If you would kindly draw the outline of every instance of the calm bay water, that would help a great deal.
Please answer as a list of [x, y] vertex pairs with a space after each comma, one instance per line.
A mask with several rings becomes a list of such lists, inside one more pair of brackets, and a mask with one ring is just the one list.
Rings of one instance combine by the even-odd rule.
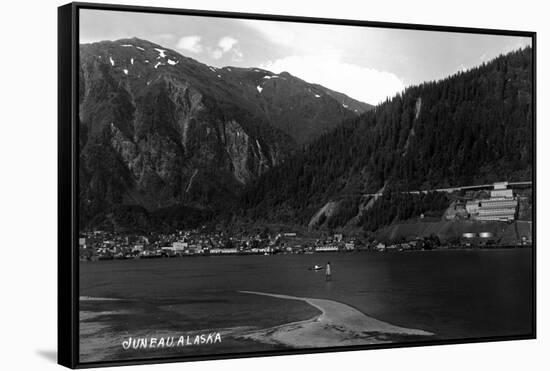
[[[383, 253], [205, 257], [88, 262], [80, 264], [80, 296], [124, 299], [119, 302], [81, 303], [81, 311], [101, 311], [103, 315], [95, 319], [95, 324], [103, 323], [111, 327], [108, 334], [119, 333], [127, 334], [146, 328], [169, 331], [175, 327], [186, 330], [258, 326], [268, 327], [312, 317], [319, 312], [302, 302], [287, 301], [237, 293], [242, 290], [335, 300], [349, 305], [372, 317], [397, 325], [432, 332], [439, 339], [450, 339], [529, 334], [532, 327], [532, 249], [453, 250]], [[81, 349], [96, 352], [103, 346], [94, 336], [82, 335]], [[306, 268], [316, 264], [323, 265], [331, 261], [333, 279], [325, 283], [324, 271], [313, 272]], [[228, 344], [226, 351], [243, 351], [237, 341]], [[87, 343], [95, 342], [91, 349]]]

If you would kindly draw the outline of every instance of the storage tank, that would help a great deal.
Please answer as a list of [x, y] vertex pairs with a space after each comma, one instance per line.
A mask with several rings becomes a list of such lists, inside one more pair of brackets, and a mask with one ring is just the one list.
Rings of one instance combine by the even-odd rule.
[[495, 235], [491, 232], [481, 232], [479, 235], [480, 238], [491, 238]]

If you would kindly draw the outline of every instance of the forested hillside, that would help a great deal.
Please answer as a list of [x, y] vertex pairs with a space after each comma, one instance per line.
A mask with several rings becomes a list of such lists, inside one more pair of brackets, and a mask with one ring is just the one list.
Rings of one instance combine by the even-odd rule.
[[[243, 216], [255, 220], [264, 220], [308, 224], [317, 211], [331, 201], [339, 205], [332, 213], [332, 226], [343, 225], [352, 220], [370, 230], [381, 223], [372, 223], [361, 211], [362, 194], [382, 191], [391, 192], [483, 183], [504, 180], [530, 180], [532, 169], [532, 48], [526, 48], [500, 57], [466, 72], [461, 72], [439, 81], [426, 83], [412, 87], [361, 116], [347, 121], [329, 133], [322, 136], [293, 158], [267, 172], [249, 187], [243, 198]], [[384, 216], [383, 225], [399, 219], [400, 208], [391, 198], [385, 198], [384, 208], [396, 210]], [[407, 205], [398, 197], [393, 197], [403, 208]], [[437, 204], [438, 200], [430, 199]]]

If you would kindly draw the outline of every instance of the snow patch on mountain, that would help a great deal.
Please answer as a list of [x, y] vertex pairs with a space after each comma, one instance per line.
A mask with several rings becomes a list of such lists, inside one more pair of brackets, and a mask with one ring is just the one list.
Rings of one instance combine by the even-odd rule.
[[159, 57], [161, 58], [165, 58], [166, 56], [165, 51], [167, 50], [156, 48], [154, 48], [155, 50], [159, 52]]

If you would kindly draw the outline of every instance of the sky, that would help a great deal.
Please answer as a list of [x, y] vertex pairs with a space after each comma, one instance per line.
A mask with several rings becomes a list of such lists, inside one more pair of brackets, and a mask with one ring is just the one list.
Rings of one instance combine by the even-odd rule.
[[306, 81], [319, 84], [370, 104], [377, 104], [412, 85], [439, 79], [481, 64], [499, 55], [531, 44], [531, 39], [522, 37], [366, 27], [239, 19], [82, 9], [80, 16], [80, 43], [135, 37], [142, 38], [156, 43], [211, 66], [259, 67], [277, 73], [286, 71]]

